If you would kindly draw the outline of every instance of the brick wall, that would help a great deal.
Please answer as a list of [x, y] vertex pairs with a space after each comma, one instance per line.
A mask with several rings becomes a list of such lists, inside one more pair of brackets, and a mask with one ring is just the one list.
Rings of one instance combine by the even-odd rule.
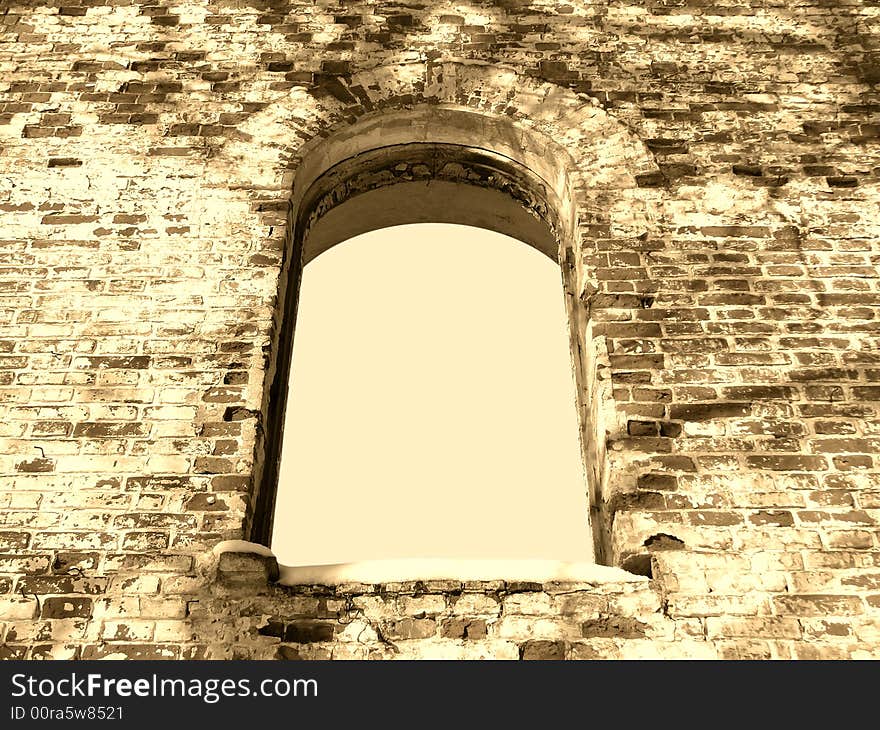
[[[0, 620], [4, 657], [195, 657], [455, 656], [554, 657], [681, 656], [832, 658], [878, 656], [880, 468], [880, 305], [877, 197], [880, 144], [876, 8], [868, 1], [722, 4], [700, 2], [335, 4], [258, 0], [150, 4], [133, 0], [43, 0], [0, 7], [0, 473]], [[271, 563], [240, 555], [216, 559], [211, 548], [221, 540], [247, 537], [265, 426], [264, 380], [273, 351], [288, 202], [298, 165], [315, 141], [380, 110], [399, 111], [420, 103], [449, 104], [508, 117], [516, 126], [554, 140], [570, 154], [582, 307], [606, 352], [615, 412], [606, 420], [608, 561], [652, 577], [576, 586], [459, 583], [287, 588], [272, 584]]]

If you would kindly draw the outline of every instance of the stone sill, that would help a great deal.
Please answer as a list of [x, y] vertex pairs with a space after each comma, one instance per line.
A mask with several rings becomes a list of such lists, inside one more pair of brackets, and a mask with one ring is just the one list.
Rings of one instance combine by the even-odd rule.
[[227, 584], [266, 582], [301, 590], [325, 588], [338, 593], [406, 592], [412, 590], [428, 590], [436, 592], [468, 590], [545, 590], [550, 593], [565, 590], [584, 590], [600, 584], [646, 584], [649, 578], [620, 569], [591, 563], [547, 560], [465, 560], [431, 559], [378, 560], [339, 564], [302, 566], [280, 566], [271, 550], [265, 546], [244, 541], [226, 541], [215, 546], [214, 552], [219, 558], [218, 571], [221, 581]]

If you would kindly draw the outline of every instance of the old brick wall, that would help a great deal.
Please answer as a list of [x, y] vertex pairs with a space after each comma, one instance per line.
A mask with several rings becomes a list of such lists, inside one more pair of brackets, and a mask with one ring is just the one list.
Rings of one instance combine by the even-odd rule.
[[[360, 3], [230, 0], [151, 3], [144, 0], [13, 0], [0, 4], [0, 389], [0, 622], [4, 657], [348, 657], [387, 656], [839, 658], [880, 655], [880, 511], [880, 321], [878, 188], [880, 113], [875, 2], [642, 2]], [[264, 426], [264, 377], [276, 329], [278, 281], [293, 177], [312, 140], [378, 111], [442, 102], [506, 116], [563, 144], [582, 163], [574, 178], [583, 312], [607, 348], [616, 417], [607, 421], [609, 561], [652, 576], [581, 585], [428, 583], [298, 588], [271, 585], [271, 560], [210, 552], [220, 540], [246, 538]]]

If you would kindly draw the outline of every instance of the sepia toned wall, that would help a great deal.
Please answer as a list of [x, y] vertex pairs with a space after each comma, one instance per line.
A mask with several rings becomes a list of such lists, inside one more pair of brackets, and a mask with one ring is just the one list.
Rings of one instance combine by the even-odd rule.
[[[230, 0], [152, 3], [133, 0], [11, 0], [0, 5], [0, 528], [0, 654], [6, 658], [591, 658], [650, 657], [827, 659], [880, 656], [880, 262], [878, 196], [880, 109], [877, 9], [871, 2], [641, 2], [353, 3]], [[631, 571], [587, 583], [420, 581], [373, 585], [282, 587], [272, 558], [213, 549], [221, 541], [250, 539], [270, 412], [267, 384], [277, 358], [282, 259], [292, 237], [288, 213], [305, 160], [327, 170], [322, 144], [371, 123], [376, 144], [395, 137], [392, 123], [425, 106], [471, 114], [474, 146], [517, 153], [558, 192], [559, 216], [570, 224], [562, 250], [574, 303], [599, 551], [604, 563]]]

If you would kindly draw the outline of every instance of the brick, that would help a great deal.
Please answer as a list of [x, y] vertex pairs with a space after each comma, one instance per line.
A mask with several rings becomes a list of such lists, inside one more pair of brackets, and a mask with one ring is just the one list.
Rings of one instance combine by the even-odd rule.
[[645, 637], [647, 626], [639, 620], [630, 618], [604, 616], [599, 618], [589, 620], [581, 624], [581, 631], [584, 638], [593, 638], [597, 637], [610, 638], [625, 638], [629, 639]]
[[25, 532], [11, 531], [0, 531], [0, 549], [9, 550], [23, 549], [27, 547], [30, 540], [30, 534]]
[[92, 610], [92, 600], [87, 598], [78, 598], [74, 597], [68, 598], [49, 597], [43, 600], [40, 616], [43, 618], [60, 619], [71, 618], [89, 618]]
[[748, 521], [755, 525], [773, 525], [783, 527], [794, 526], [794, 518], [790, 511], [760, 511], [749, 515]]
[[114, 356], [92, 356], [90, 357], [78, 359], [76, 363], [76, 367], [86, 367], [92, 369], [144, 369], [148, 367], [151, 359], [149, 356], [126, 356], [122, 357]]
[[47, 166], [50, 168], [55, 168], [78, 167], [82, 166], [82, 160], [74, 158], [50, 158]]
[[296, 622], [285, 626], [283, 634], [284, 641], [295, 643], [302, 643], [323, 642], [332, 640], [334, 635], [334, 627], [330, 624], [326, 623]]
[[564, 642], [559, 642], [536, 640], [526, 642], [520, 646], [520, 658], [523, 660], [561, 660], [565, 658], [566, 647]]
[[105, 592], [107, 587], [107, 578], [81, 578], [70, 575], [60, 575], [56, 576], [27, 576], [19, 579], [16, 588], [19, 593], [40, 595], [45, 594], [70, 594], [77, 593], [89, 595], [97, 595]]
[[670, 418], [688, 421], [705, 421], [723, 418], [747, 416], [751, 414], [752, 407], [749, 403], [723, 402], [715, 403], [689, 404], [674, 404], [669, 408]]
[[758, 455], [747, 457], [747, 463], [751, 468], [779, 471], [819, 471], [827, 469], [827, 462], [823, 457], [817, 456], [793, 455]]
[[30, 620], [37, 618], [39, 614], [39, 605], [37, 600], [33, 597], [0, 597], [0, 609], [5, 621]]
[[148, 436], [151, 425], [145, 423], [119, 422], [94, 422], [92, 423], [79, 423], [74, 426], [73, 433], [73, 437], [100, 438], [115, 438], [137, 436]]
[[485, 638], [487, 634], [487, 625], [485, 620], [479, 619], [466, 619], [459, 618], [444, 620], [441, 625], [441, 637], [446, 638], [468, 640], [477, 640]]
[[741, 617], [734, 619], [708, 617], [706, 621], [707, 635], [713, 638], [732, 638], [739, 637], [773, 639], [801, 639], [801, 629], [799, 621], [793, 618], [763, 617], [757, 618]]
[[175, 660], [180, 658], [180, 648], [172, 644], [134, 644], [113, 642], [100, 645], [88, 645], [83, 648], [81, 658], [87, 660], [108, 659], [159, 660]]
[[383, 634], [389, 639], [424, 639], [435, 635], [437, 631], [437, 625], [435, 620], [427, 618], [422, 619], [406, 618], [387, 622], [383, 628]]
[[811, 616], [840, 615], [849, 615], [862, 613], [863, 609], [861, 601], [857, 596], [837, 595], [822, 595], [802, 595], [778, 596], [773, 599], [775, 608], [780, 615]]
[[725, 660], [746, 660], [750, 661], [772, 659], [772, 651], [769, 644], [764, 641], [749, 639], [750, 640], [729, 641], [721, 642], [719, 646], [719, 653], [718, 658]]

